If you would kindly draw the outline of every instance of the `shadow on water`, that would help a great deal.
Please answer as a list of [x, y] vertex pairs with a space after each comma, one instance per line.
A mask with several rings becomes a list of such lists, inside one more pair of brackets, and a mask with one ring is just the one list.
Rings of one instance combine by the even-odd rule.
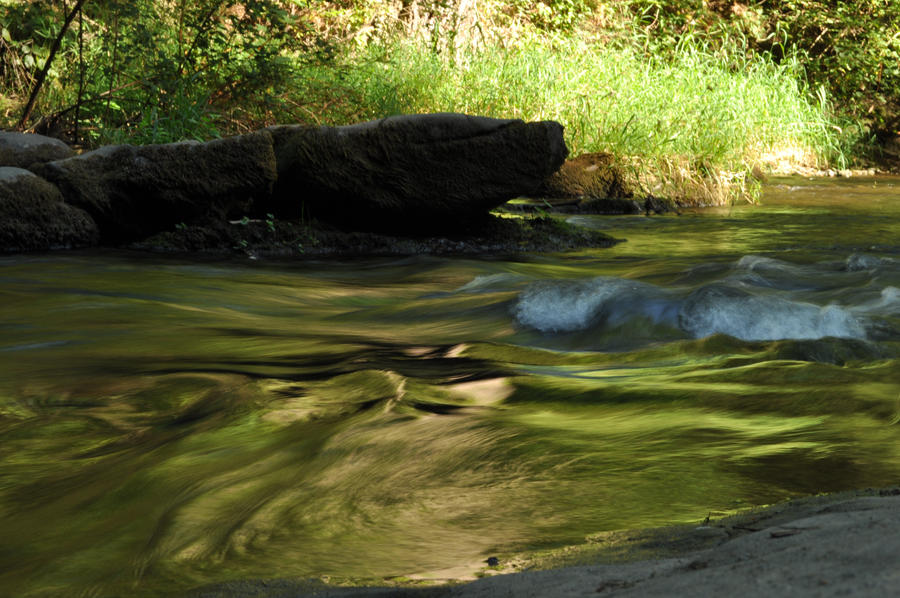
[[831, 184], [788, 181], [769, 190], [764, 204], [662, 217], [578, 218], [592, 226], [608, 228], [630, 240], [610, 250], [512, 260], [416, 259], [248, 263], [93, 252], [0, 259], [0, 595], [158, 595], [237, 578], [378, 578], [443, 571], [475, 571], [488, 555], [582, 542], [594, 532], [684, 522], [803, 494], [896, 483], [900, 471], [900, 201], [894, 180]]

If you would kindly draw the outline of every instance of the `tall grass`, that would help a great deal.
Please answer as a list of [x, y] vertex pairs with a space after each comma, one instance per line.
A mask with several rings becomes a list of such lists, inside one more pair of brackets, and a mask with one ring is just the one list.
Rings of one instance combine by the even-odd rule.
[[799, 64], [788, 59], [779, 64], [758, 55], [713, 53], [696, 44], [681, 44], [669, 58], [652, 57], [635, 50], [596, 46], [572, 40], [564, 46], [534, 43], [507, 49], [495, 46], [468, 53], [460, 60], [449, 60], [412, 42], [370, 47], [339, 69], [340, 75], [302, 73], [301, 81], [331, 84], [344, 90], [343, 100], [317, 116], [332, 125], [351, 119], [376, 118], [393, 114], [447, 111], [531, 120], [555, 119], [565, 126], [567, 142], [573, 154], [602, 151], [611, 153], [633, 169], [635, 183], [648, 193], [681, 196], [699, 203], [721, 203], [729, 197], [753, 195], [746, 175], [755, 168], [771, 166], [778, 159], [815, 167], [830, 165], [844, 167], [848, 138], [834, 118], [823, 90], [813, 95], [803, 86]]

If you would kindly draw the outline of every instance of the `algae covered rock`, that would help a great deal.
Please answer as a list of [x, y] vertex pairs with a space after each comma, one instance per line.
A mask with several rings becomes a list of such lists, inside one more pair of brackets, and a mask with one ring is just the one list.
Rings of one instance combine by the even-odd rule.
[[26, 168], [35, 163], [42, 163], [67, 158], [73, 155], [74, 151], [61, 140], [36, 134], [0, 131], [0, 166], [8, 166]]
[[572, 205], [580, 212], [599, 213], [635, 213], [641, 211], [641, 205], [633, 199], [633, 193], [625, 179], [622, 169], [611, 154], [599, 152], [582, 154], [572, 159], [566, 160], [560, 169], [545, 179], [535, 195], [546, 199], [551, 205], [556, 204]]
[[63, 202], [61, 194], [55, 186], [26, 170], [13, 167], [0, 167], [0, 252], [6, 253], [22, 251], [60, 249], [95, 245], [99, 239], [96, 223], [83, 211]]
[[353, 230], [424, 232], [445, 229], [483, 214], [513, 198], [533, 192], [545, 178], [559, 168], [567, 155], [562, 126], [552, 121], [526, 123], [520, 120], [497, 119], [456, 114], [424, 114], [393, 117], [342, 127], [271, 126], [278, 167], [278, 180], [272, 202], [264, 210], [286, 218], [310, 216]]
[[246, 213], [253, 202], [270, 195], [276, 175], [271, 135], [266, 131], [211, 141], [206, 143], [188, 142], [141, 146], [121, 145], [109, 146], [71, 158], [39, 165], [35, 171], [58, 186], [67, 202], [87, 211], [98, 223], [102, 243], [120, 243], [138, 240], [181, 223], [208, 217], [225, 218]]

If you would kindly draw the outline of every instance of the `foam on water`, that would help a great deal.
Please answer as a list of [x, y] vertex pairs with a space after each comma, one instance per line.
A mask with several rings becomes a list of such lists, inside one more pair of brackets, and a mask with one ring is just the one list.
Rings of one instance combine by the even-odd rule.
[[835, 305], [820, 306], [810, 303], [789, 300], [778, 296], [752, 295], [729, 288], [712, 285], [700, 289], [689, 296], [682, 306], [679, 321], [682, 329], [697, 339], [719, 333], [746, 340], [816, 339], [830, 337], [866, 339], [865, 329], [855, 317], [845, 309]]
[[676, 319], [677, 309], [662, 289], [645, 283], [613, 277], [599, 277], [583, 281], [565, 281], [541, 282], [530, 285], [520, 295], [513, 314], [520, 323], [544, 332], [568, 332], [585, 329], [595, 322], [602, 319], [613, 325], [619, 324], [631, 317], [645, 317], [657, 322]]
[[626, 281], [619, 279], [606, 277], [584, 282], [557, 282], [537, 283], [526, 288], [521, 294], [515, 309], [515, 316], [520, 323], [545, 332], [567, 332], [586, 328], [607, 300], [613, 297]]
[[[599, 277], [581, 281], [561, 280], [535, 282], [520, 293], [512, 312], [519, 324], [547, 333], [567, 333], [586, 330], [607, 331], [615, 327], [627, 329], [630, 321], [663, 324], [683, 332], [686, 337], [701, 338], [716, 334], [725, 334], [747, 341], [826, 338], [868, 339], [867, 327], [873, 329], [879, 319], [895, 317], [900, 311], [900, 289], [895, 286], [883, 286], [885, 281], [873, 270], [885, 265], [892, 260], [854, 254], [838, 272], [833, 262], [818, 264], [796, 264], [760, 256], [746, 256], [735, 262], [730, 270], [721, 272], [718, 280], [678, 287], [666, 287], [614, 277]], [[878, 329], [893, 330], [882, 322]], [[860, 278], [862, 270], [871, 273]]]
[[875, 256], [864, 254], [853, 254], [847, 258], [845, 266], [847, 271], [851, 271], [851, 272], [872, 270], [882, 265], [886, 260]]
[[880, 296], [876, 299], [859, 305], [852, 308], [852, 311], [857, 314], [874, 315], [883, 315], [887, 316], [894, 315], [900, 315], [900, 288], [892, 286], [888, 286], [882, 290]]

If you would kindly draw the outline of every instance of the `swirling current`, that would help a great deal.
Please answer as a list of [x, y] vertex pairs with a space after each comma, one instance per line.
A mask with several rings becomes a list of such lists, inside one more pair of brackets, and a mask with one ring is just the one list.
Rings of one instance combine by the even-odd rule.
[[474, 573], [489, 557], [582, 543], [598, 532], [680, 523], [807, 494], [897, 483], [900, 474], [900, 180], [880, 178], [828, 182], [787, 179], [767, 186], [761, 203], [659, 216], [572, 217], [576, 221], [628, 240], [613, 248], [564, 254], [475, 259], [426, 256], [348, 260], [256, 261], [102, 251], [0, 256], [0, 596], [179, 595], [210, 584], [239, 579], [383, 580], [397, 577], [454, 578]]

